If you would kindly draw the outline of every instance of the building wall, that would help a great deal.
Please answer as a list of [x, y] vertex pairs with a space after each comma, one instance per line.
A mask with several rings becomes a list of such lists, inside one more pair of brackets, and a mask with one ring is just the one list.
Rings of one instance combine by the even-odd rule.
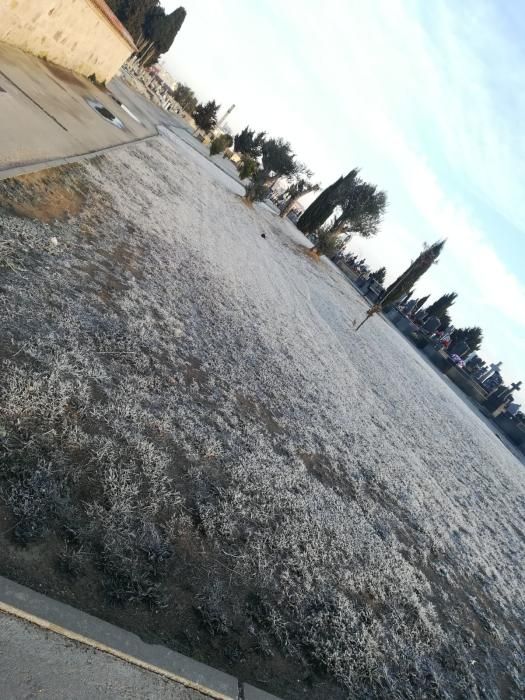
[[100, 83], [111, 79], [134, 50], [133, 45], [103, 11], [105, 5], [98, 0], [0, 0], [0, 40], [35, 55], [89, 77], [94, 74]]

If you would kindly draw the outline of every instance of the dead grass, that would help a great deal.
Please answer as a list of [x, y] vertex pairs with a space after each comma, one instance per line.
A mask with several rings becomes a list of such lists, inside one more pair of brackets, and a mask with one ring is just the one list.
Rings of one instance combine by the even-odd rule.
[[[35, 219], [47, 223], [77, 215], [85, 204], [85, 194], [78, 189], [78, 180], [79, 166], [73, 165], [57, 169], [49, 169], [1, 181], [0, 186], [0, 206], [19, 216]], [[75, 184], [75, 175], [78, 176]]]
[[[2, 214], [0, 222], [13, 250], [13, 268], [0, 269], [1, 373], [0, 386], [0, 511], [6, 523], [0, 562], [16, 575], [139, 632], [260, 682], [278, 695], [293, 698], [490, 698], [523, 696], [523, 601], [522, 554], [523, 480], [510, 457], [415, 359], [411, 364], [385, 324], [376, 324], [373, 336], [346, 332], [360, 304], [344, 281], [279, 242], [286, 235], [261, 208], [250, 214], [197, 156], [164, 141], [128, 150], [64, 176], [66, 185], [86, 198], [77, 215], [50, 223]], [[245, 231], [266, 232], [274, 231], [265, 242]], [[54, 250], [47, 245], [51, 234], [60, 242]]]

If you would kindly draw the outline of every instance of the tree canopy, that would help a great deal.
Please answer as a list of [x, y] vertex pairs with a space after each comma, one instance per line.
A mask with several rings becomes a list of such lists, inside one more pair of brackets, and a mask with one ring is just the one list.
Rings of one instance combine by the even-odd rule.
[[356, 176], [344, 183], [341, 187], [340, 213], [336, 217], [332, 227], [332, 231], [342, 233], [355, 233], [367, 239], [376, 234], [382, 221], [387, 204], [387, 197], [385, 192], [378, 189], [376, 185], [367, 182]]
[[241, 132], [234, 137], [234, 150], [237, 152], [254, 159], [260, 157], [263, 143], [265, 139], [266, 134], [262, 131], [256, 134], [255, 131], [246, 126]]
[[466, 342], [472, 352], [480, 349], [483, 339], [483, 332], [481, 328], [477, 326], [472, 327], [467, 327], [455, 329], [451, 335], [451, 340], [453, 344], [460, 342]]
[[228, 134], [221, 134], [212, 141], [210, 148], [210, 156], [216, 155], [223, 152], [227, 148], [231, 147], [233, 141], [232, 137]]
[[179, 7], [170, 14], [166, 14], [164, 8], [160, 5], [159, 0], [107, 0], [109, 6], [116, 15], [125, 26], [136, 41], [142, 37], [155, 45], [155, 51], [148, 55], [147, 63], [151, 64], [156, 62], [160, 54], [167, 52], [171, 46], [186, 17], [186, 11], [183, 7]]
[[447, 312], [454, 303], [457, 297], [457, 293], [453, 292], [443, 295], [425, 309], [429, 316], [435, 316], [441, 318], [444, 313]]
[[220, 107], [213, 99], [204, 104], [199, 103], [195, 109], [193, 116], [194, 120], [198, 127], [207, 133], [215, 127], [217, 122], [217, 113]]
[[380, 300], [380, 304], [384, 307], [394, 303], [405, 295], [431, 266], [436, 262], [444, 246], [445, 240], [440, 240], [429, 246], [425, 245], [424, 249], [405, 271], [387, 288]]
[[341, 177], [320, 193], [319, 195], [303, 213], [297, 224], [299, 230], [306, 234], [313, 233], [322, 226], [333, 214], [337, 206], [341, 204], [344, 194], [349, 186], [357, 177], [359, 173], [359, 168], [354, 168], [345, 177]]
[[179, 84], [174, 92], [174, 96], [177, 101], [185, 111], [189, 113], [193, 113], [197, 107], [198, 101], [192, 89], [184, 84]]
[[375, 271], [370, 274], [370, 278], [376, 280], [379, 284], [383, 284], [385, 280], [386, 276], [386, 267], [384, 266], [379, 268]]
[[281, 138], [271, 138], [263, 141], [261, 149], [262, 157], [262, 165], [263, 171], [266, 177], [270, 176], [273, 172], [273, 177], [291, 177], [296, 173], [299, 166], [291, 147], [290, 143]]

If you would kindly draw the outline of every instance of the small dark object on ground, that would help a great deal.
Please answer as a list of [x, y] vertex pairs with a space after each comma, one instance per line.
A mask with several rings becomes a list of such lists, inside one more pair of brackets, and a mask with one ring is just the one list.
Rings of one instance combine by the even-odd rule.
[[262, 238], [266, 239], [266, 235], [267, 234], [263, 233], [261, 234], [261, 238]]

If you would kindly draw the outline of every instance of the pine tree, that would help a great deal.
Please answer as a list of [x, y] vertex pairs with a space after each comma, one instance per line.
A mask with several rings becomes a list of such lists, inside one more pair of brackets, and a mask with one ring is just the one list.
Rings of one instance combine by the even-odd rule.
[[186, 17], [186, 10], [182, 7], [175, 9], [171, 14], [167, 15], [162, 7], [155, 7], [146, 14], [143, 26], [144, 36], [155, 44], [156, 50], [154, 54], [148, 62], [155, 63], [160, 54], [166, 53], [170, 48]]
[[454, 303], [457, 297], [457, 293], [453, 292], [443, 295], [427, 308], [425, 309], [429, 316], [435, 316], [441, 318], [444, 313], [447, 312]]
[[436, 242], [430, 246], [426, 246], [416, 259], [386, 290], [380, 301], [382, 308], [392, 304], [406, 294], [416, 283], [422, 276], [437, 260], [443, 248], [445, 241], [441, 240]]
[[383, 266], [370, 274], [370, 278], [376, 280], [379, 284], [383, 284], [385, 280], [386, 274], [386, 267]]
[[455, 329], [451, 335], [452, 344], [456, 344], [460, 342], [466, 342], [472, 352], [476, 351], [480, 349], [483, 339], [483, 332], [481, 328], [477, 326], [472, 327], [467, 327]]
[[262, 158], [262, 168], [267, 181], [266, 184], [270, 184], [280, 177], [292, 177], [297, 171], [298, 165], [291, 147], [290, 143], [281, 138], [271, 138], [263, 142], [261, 150]]
[[341, 177], [320, 193], [320, 194], [304, 212], [298, 221], [297, 226], [299, 230], [306, 234], [313, 233], [323, 225], [332, 215], [335, 209], [341, 202], [347, 189], [352, 181], [356, 179], [359, 172], [359, 168], [354, 168], [345, 177]]
[[388, 287], [380, 298], [378, 303], [370, 308], [367, 313], [364, 320], [356, 327], [356, 331], [373, 315], [404, 297], [407, 293], [425, 273], [437, 260], [444, 246], [445, 240], [440, 240], [429, 246], [425, 245], [424, 249], [405, 271]]
[[211, 131], [215, 126], [217, 122], [217, 113], [221, 105], [217, 105], [214, 100], [208, 102], [205, 104], [198, 104], [193, 114], [194, 120], [198, 127], [207, 133]]
[[257, 134], [247, 126], [238, 134], [234, 138], [234, 149], [235, 151], [253, 159], [258, 158], [261, 154], [261, 148], [266, 136], [265, 132], [260, 132]]

